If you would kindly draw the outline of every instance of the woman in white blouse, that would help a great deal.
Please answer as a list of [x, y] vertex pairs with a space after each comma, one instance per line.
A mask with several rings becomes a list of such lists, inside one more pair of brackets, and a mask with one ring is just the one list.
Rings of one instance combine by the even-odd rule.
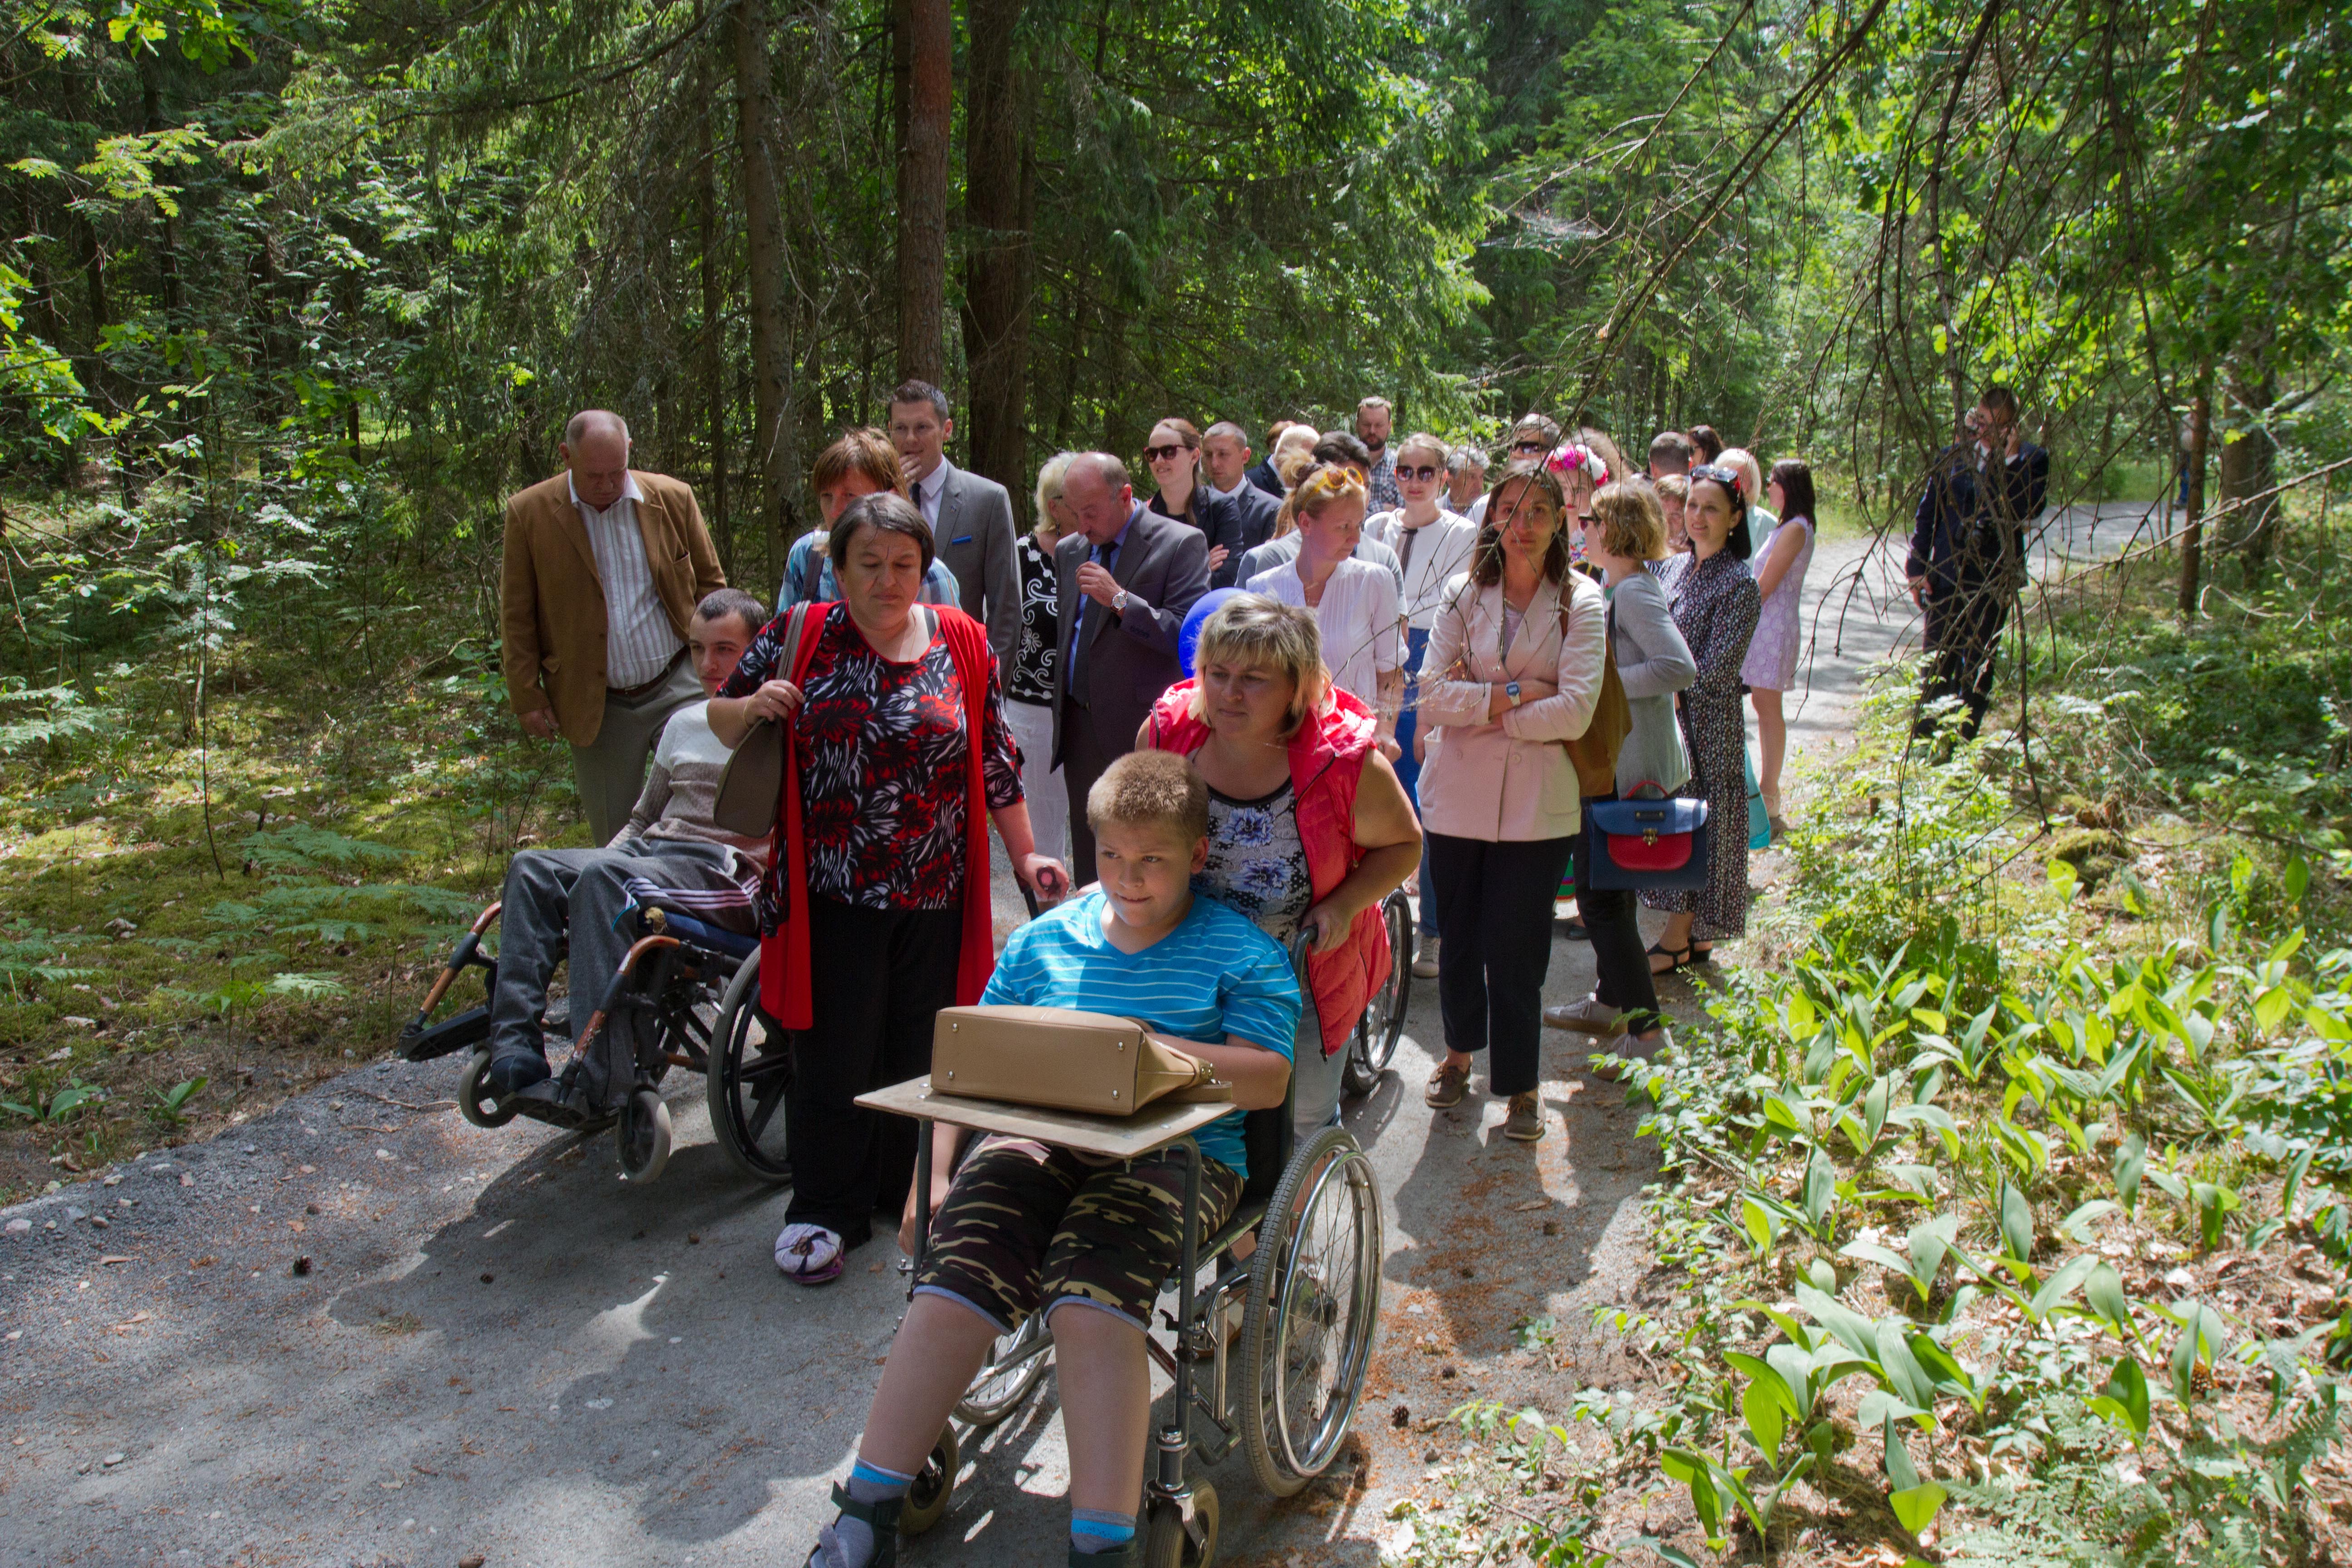
[[1491, 1047], [1488, 1091], [1509, 1100], [1504, 1136], [1528, 1142], [1545, 1132], [1538, 1094], [1542, 989], [1551, 952], [1551, 911], [1581, 819], [1578, 773], [1562, 742], [1585, 733], [1599, 695], [1604, 665], [1606, 610], [1600, 587], [1570, 567], [1561, 478], [1544, 465], [1514, 466], [1493, 491], [1470, 570], [1453, 585], [1432, 634], [1419, 695], [1420, 720], [1432, 730], [1419, 786], [1431, 878], [1444, 935], [1438, 984], [1447, 1052], [1427, 1082], [1426, 1103], [1442, 1110], [1463, 1100], [1475, 1052]]
[[1368, 488], [1351, 469], [1327, 463], [1304, 476], [1292, 495], [1300, 544], [1297, 557], [1251, 578], [1246, 590], [1313, 611], [1320, 632], [1326, 666], [1335, 685], [1353, 694], [1377, 713], [1377, 738], [1384, 754], [1393, 760], [1399, 753], [1392, 738], [1402, 689], [1402, 636], [1396, 580], [1384, 567], [1354, 557], [1364, 519]]

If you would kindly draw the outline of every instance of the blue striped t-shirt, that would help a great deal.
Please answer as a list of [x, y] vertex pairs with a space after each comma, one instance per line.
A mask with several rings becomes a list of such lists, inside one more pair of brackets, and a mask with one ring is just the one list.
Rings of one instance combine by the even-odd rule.
[[[1229, 1034], [1290, 1058], [1303, 1000], [1285, 952], [1249, 921], [1212, 899], [1195, 896], [1184, 920], [1166, 938], [1134, 954], [1121, 952], [1103, 934], [1104, 895], [1097, 891], [1066, 902], [1014, 931], [980, 1000], [984, 1005], [1024, 1005], [1102, 1013], [1139, 1020], [1155, 1032], [1201, 1043], [1223, 1044]], [[1235, 1110], [1195, 1133], [1202, 1152], [1246, 1176], [1242, 1112]]]

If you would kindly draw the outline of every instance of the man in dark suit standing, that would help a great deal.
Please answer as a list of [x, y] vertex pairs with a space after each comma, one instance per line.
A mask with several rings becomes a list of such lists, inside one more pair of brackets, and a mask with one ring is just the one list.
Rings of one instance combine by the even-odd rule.
[[[1922, 706], [1958, 697], [1967, 709], [1958, 737], [1974, 738], [1989, 708], [2000, 637], [2011, 601], [2026, 582], [2025, 531], [2046, 505], [2049, 458], [2045, 450], [2023, 440], [2014, 392], [1997, 384], [1988, 387], [1969, 417], [1960, 441], [1939, 455], [1917, 504], [1906, 574], [1915, 601], [1927, 615], [1924, 650], [1930, 656], [1922, 688]], [[1922, 734], [1933, 726], [1933, 717], [1923, 714], [1918, 727]]]
[[1275, 449], [1283, 432], [1300, 422], [1285, 418], [1276, 420], [1269, 427], [1266, 437], [1268, 450], [1266, 457], [1246, 469], [1245, 477], [1250, 485], [1273, 498], [1278, 507], [1288, 492], [1274, 465]]
[[1233, 422], [1213, 424], [1202, 439], [1202, 473], [1212, 493], [1225, 504], [1231, 520], [1228, 537], [1212, 542], [1226, 545], [1228, 553], [1212, 574], [1212, 587], [1234, 586], [1242, 556], [1270, 540], [1280, 508], [1279, 499], [1251, 481], [1249, 460], [1251, 455], [1244, 433]]
[[1081, 884], [1094, 876], [1095, 839], [1086, 819], [1087, 793], [1110, 763], [1133, 749], [1136, 736], [1159, 695], [1182, 676], [1176, 642], [1186, 614], [1207, 589], [1207, 541], [1199, 531], [1137, 503], [1128, 469], [1117, 457], [1090, 451], [1075, 457], [1065, 471], [1063, 493], [1079, 525], [1055, 546], [1059, 618], [1065, 639], [1055, 710], [1055, 760], [1063, 769], [1070, 803], [1074, 871]]
[[944, 445], [954, 430], [944, 393], [929, 383], [911, 379], [892, 390], [887, 430], [911, 483], [912, 496], [933, 531], [937, 556], [957, 578], [963, 612], [984, 624], [1000, 669], [1009, 668], [1020, 634], [1020, 590], [1012, 510], [1007, 491], [996, 482], [956, 468], [944, 458]]

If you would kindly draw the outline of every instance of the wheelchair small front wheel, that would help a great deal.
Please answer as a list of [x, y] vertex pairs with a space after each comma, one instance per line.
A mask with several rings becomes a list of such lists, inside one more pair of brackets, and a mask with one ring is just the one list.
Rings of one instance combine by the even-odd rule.
[[908, 1489], [899, 1517], [899, 1535], [910, 1537], [925, 1533], [937, 1524], [951, 1502], [960, 1465], [959, 1442], [951, 1426], [945, 1430]]
[[641, 1087], [633, 1092], [622, 1110], [616, 1131], [621, 1163], [625, 1175], [632, 1182], [648, 1183], [659, 1177], [672, 1151], [672, 1126], [667, 1107], [655, 1089]]
[[1152, 1502], [1149, 1512], [1143, 1555], [1143, 1568], [1212, 1568], [1219, 1547], [1220, 1505], [1214, 1486], [1205, 1479], [1193, 1482], [1191, 1491], [1194, 1521], [1200, 1528], [1200, 1538], [1196, 1542], [1174, 1503], [1163, 1500]]
[[501, 1127], [513, 1120], [516, 1112], [502, 1106], [499, 1096], [482, 1081], [491, 1060], [487, 1049], [476, 1049], [462, 1071], [457, 1094], [458, 1106], [465, 1120], [474, 1126], [487, 1130]]

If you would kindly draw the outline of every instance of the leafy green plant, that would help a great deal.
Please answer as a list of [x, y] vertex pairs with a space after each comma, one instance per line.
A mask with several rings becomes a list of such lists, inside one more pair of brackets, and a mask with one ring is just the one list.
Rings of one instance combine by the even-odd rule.
[[206, 1088], [209, 1079], [202, 1075], [194, 1079], [183, 1080], [156, 1094], [149, 1109], [150, 1118], [159, 1123], [174, 1128], [184, 1125], [188, 1119], [186, 1109], [190, 1102]]
[[86, 1083], [77, 1078], [64, 1085], [28, 1101], [0, 1100], [0, 1110], [29, 1121], [53, 1125], [64, 1122], [79, 1111], [104, 1099], [106, 1092], [102, 1088]]

